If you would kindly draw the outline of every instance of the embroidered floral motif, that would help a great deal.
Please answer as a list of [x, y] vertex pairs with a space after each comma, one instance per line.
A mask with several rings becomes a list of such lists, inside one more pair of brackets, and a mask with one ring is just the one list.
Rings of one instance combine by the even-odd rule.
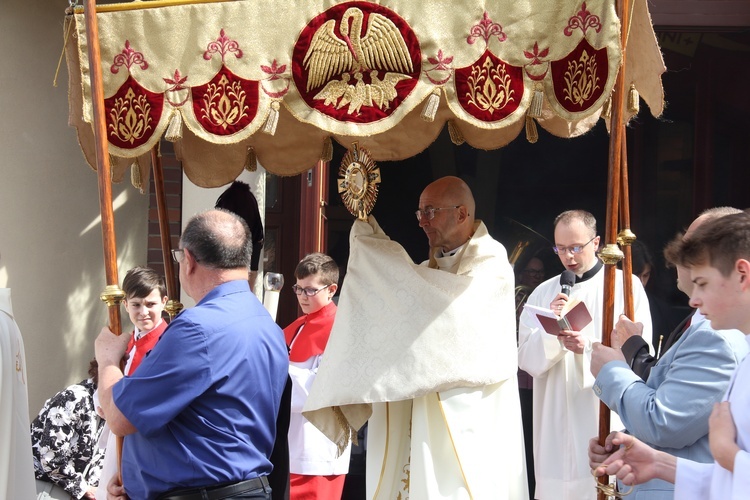
[[569, 19], [568, 25], [564, 30], [564, 34], [570, 37], [575, 29], [581, 29], [584, 35], [589, 28], [594, 28], [597, 33], [601, 32], [602, 26], [599, 16], [591, 14], [587, 9], [586, 3], [583, 2], [581, 10], [574, 16]]
[[111, 134], [121, 141], [132, 145], [138, 140], [143, 138], [147, 131], [152, 128], [150, 115], [151, 106], [148, 101], [147, 96], [142, 94], [137, 96], [132, 88], [128, 88], [124, 98], [116, 98], [110, 110], [110, 117], [108, 128]]
[[24, 374], [24, 368], [23, 364], [24, 362], [23, 357], [21, 354], [20, 342], [15, 357], [15, 368], [17, 373], [17, 377], [19, 381], [24, 385], [26, 385]]
[[219, 39], [208, 44], [207, 49], [202, 56], [206, 60], [210, 60], [213, 56], [213, 54], [219, 53], [224, 63], [226, 54], [233, 53], [237, 59], [242, 57], [243, 53], [236, 41], [228, 38], [225, 34], [224, 29], [221, 29]]
[[433, 66], [424, 70], [424, 73], [430, 82], [436, 85], [442, 85], [448, 82], [451, 78], [453, 69], [451, 65], [453, 61], [453, 56], [444, 56], [444, 54], [440, 48], [436, 57], [428, 57], [427, 60]]
[[524, 55], [527, 59], [531, 59], [530, 65], [537, 65], [542, 64], [542, 59], [548, 56], [549, 52], [549, 48], [546, 48], [540, 51], [538, 46], [538, 42], [535, 42], [532, 51], [524, 51]]
[[120, 67], [125, 66], [129, 72], [132, 65], [139, 65], [141, 70], [146, 70], [149, 66], [142, 53], [138, 52], [131, 48], [129, 40], [125, 40], [125, 47], [122, 52], [114, 57], [113, 63], [110, 69], [112, 73], [117, 74], [119, 71]]
[[175, 107], [180, 107], [186, 102], [189, 97], [189, 93], [187, 90], [190, 86], [183, 85], [189, 77], [180, 75], [179, 69], [176, 69], [173, 78], [163, 78], [164, 82], [171, 85], [165, 92], [165, 97], [170, 104]]
[[492, 21], [489, 17], [488, 12], [485, 11], [481, 20], [470, 29], [470, 34], [467, 38], [467, 44], [474, 44], [477, 39], [480, 38], [484, 39], [486, 48], [491, 37], [496, 36], [499, 42], [503, 42], [507, 39], [507, 35], [504, 33], [501, 25]]
[[582, 106], [591, 99], [593, 94], [600, 89], [599, 78], [597, 75], [597, 61], [584, 50], [578, 60], [572, 60], [568, 61], [568, 67], [564, 77], [565, 84], [564, 93], [565, 99], [575, 105]]
[[401, 488], [397, 496], [397, 500], [409, 500], [410, 482], [410, 455], [409, 458], [409, 462], [403, 466], [402, 471], [402, 477], [400, 481], [402, 484]]
[[242, 120], [248, 117], [249, 108], [245, 103], [247, 96], [246, 92], [242, 89], [240, 82], [229, 82], [227, 75], [223, 75], [217, 83], [208, 83], [207, 90], [203, 97], [203, 101], [204, 107], [202, 111], [201, 117], [209, 122], [213, 125], [218, 126], [226, 130], [227, 127], [236, 125]]
[[495, 64], [488, 55], [481, 64], [472, 66], [471, 74], [468, 79], [469, 89], [466, 95], [468, 102], [483, 111], [488, 112], [492, 115], [495, 111], [501, 110], [514, 100], [514, 91], [511, 87], [511, 77], [507, 72], [504, 64]]
[[287, 65], [277, 63], [276, 59], [274, 59], [271, 65], [261, 65], [260, 67], [263, 72], [269, 75], [262, 83], [263, 91], [270, 97], [277, 99], [283, 98], [288, 93], [290, 81], [290, 77], [286, 73]]

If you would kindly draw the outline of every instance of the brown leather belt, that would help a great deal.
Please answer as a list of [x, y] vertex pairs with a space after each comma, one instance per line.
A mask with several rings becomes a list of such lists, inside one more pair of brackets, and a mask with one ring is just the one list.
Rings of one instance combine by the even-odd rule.
[[158, 497], [161, 500], [220, 500], [231, 497], [238, 494], [258, 489], [268, 488], [269, 483], [266, 476], [260, 476], [255, 478], [226, 485], [219, 485], [211, 487], [205, 487], [176, 490], [166, 493]]

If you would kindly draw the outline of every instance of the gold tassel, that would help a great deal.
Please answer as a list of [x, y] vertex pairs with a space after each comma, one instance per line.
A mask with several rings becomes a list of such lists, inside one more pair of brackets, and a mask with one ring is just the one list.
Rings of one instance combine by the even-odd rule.
[[540, 118], [542, 115], [544, 96], [543, 87], [539, 84], [535, 84], [533, 95], [527, 115], [533, 118]]
[[440, 102], [441, 90], [440, 88], [435, 88], [428, 98], [426, 103], [421, 113], [421, 118], [428, 122], [433, 122], [436, 116], [439, 106]]
[[245, 160], [244, 169], [250, 172], [254, 172], [257, 171], [257, 158], [253, 147], [248, 147]]
[[143, 185], [142, 181], [140, 164], [137, 156], [131, 166], [131, 184], [136, 188], [143, 194], [144, 193], [143, 189]]
[[631, 83], [628, 96], [628, 108], [630, 112], [637, 114], [639, 111], [639, 104], [640, 98], [639, 93], [634, 84]]
[[333, 146], [332, 141], [330, 136], [327, 136], [324, 141], [323, 147], [320, 159], [324, 162], [330, 162], [333, 157]]
[[451, 140], [453, 144], [457, 145], [461, 145], [465, 143], [465, 139], [462, 133], [458, 127], [453, 120], [448, 120], [448, 129]]
[[538, 133], [537, 129], [536, 124], [533, 118], [527, 115], [526, 118], [526, 122], [525, 127], [526, 131], [526, 135], [528, 142], [533, 144], [538, 141]]
[[168, 127], [165, 134], [165, 139], [171, 142], [175, 142], [178, 140], [182, 139], [182, 130], [183, 122], [181, 114], [178, 110], [174, 110], [171, 115], [169, 122]]
[[279, 116], [279, 105], [278, 101], [272, 101], [269, 112], [268, 116], [263, 127], [262, 132], [270, 135], [274, 135], [278, 124]]
[[601, 115], [604, 119], [608, 120], [611, 118], [612, 106], [612, 104], [613, 98], [611, 94], [610, 96], [604, 103]]

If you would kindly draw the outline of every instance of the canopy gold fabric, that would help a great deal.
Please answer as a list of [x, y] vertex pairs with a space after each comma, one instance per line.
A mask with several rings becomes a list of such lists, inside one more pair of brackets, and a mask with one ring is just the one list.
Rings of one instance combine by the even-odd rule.
[[[423, 151], [448, 122], [472, 147], [495, 150], [513, 140], [531, 119], [556, 136], [571, 137], [584, 133], [596, 123], [612, 90], [621, 63], [620, 26], [613, 0], [421, 0], [267, 2], [263, 0], [244, 1], [191, 4], [98, 12], [108, 141], [114, 180], [120, 180], [135, 157], [148, 165], [150, 152], [164, 135], [174, 140], [186, 174], [197, 186], [214, 187], [236, 179], [251, 153], [270, 172], [288, 176], [306, 170], [324, 155], [328, 136], [347, 147], [355, 140], [379, 161], [404, 159]], [[664, 106], [660, 76], [665, 70], [644, 0], [637, 0], [629, 29], [626, 85], [634, 85], [657, 117]], [[87, 39], [83, 13], [68, 16], [66, 50], [69, 71], [70, 123], [77, 128], [80, 142], [89, 165], [95, 166]]]

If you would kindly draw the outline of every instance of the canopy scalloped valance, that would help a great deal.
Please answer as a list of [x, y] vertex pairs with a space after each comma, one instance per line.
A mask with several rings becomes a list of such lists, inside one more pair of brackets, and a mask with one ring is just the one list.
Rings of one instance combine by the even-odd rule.
[[[98, 12], [107, 133], [114, 181], [121, 180], [134, 158], [150, 164], [149, 154], [163, 136], [173, 140], [187, 176], [197, 185], [209, 187], [230, 183], [254, 157], [270, 172], [287, 176], [306, 170], [329, 153], [329, 137], [348, 147], [355, 140], [379, 161], [404, 159], [425, 150], [448, 121], [453, 135], [480, 149], [495, 149], [508, 144], [525, 127], [540, 126], [556, 136], [574, 137], [593, 127], [610, 95], [621, 63], [620, 26], [613, 0], [465, 0], [420, 0], [268, 2], [263, 0], [247, 0]], [[665, 70], [645, 1], [636, 1], [627, 46], [626, 85], [635, 87], [657, 117], [664, 106], [660, 75]], [[68, 15], [66, 53], [69, 69], [70, 123], [75, 126], [88, 164], [95, 165], [87, 37], [83, 13]]]

